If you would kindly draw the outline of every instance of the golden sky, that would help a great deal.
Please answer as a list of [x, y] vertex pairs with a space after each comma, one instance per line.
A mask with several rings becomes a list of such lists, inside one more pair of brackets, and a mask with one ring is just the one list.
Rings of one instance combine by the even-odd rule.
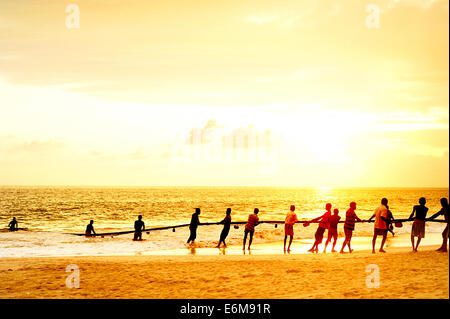
[[[0, 5], [0, 185], [207, 185], [298, 186], [449, 187], [449, 0], [291, 0], [281, 1], [205, 0], [129, 1], [107, 0], [1, 0]], [[68, 4], [77, 4], [80, 11], [79, 28], [67, 28]], [[369, 4], [375, 4], [380, 10], [378, 28], [367, 26]]]

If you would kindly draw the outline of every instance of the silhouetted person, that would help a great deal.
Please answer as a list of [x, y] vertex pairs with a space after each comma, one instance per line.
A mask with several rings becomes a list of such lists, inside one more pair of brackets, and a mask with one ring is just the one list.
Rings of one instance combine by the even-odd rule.
[[195, 211], [196, 212], [192, 214], [190, 225], [189, 227], [190, 231], [190, 236], [188, 239], [187, 243], [194, 243], [197, 233], [197, 228], [200, 223], [199, 218], [200, 212], [200, 208], [196, 208]]
[[386, 241], [387, 235], [387, 225], [388, 209], [387, 207], [388, 201], [385, 197], [381, 201], [381, 205], [375, 210], [374, 214], [370, 217], [369, 221], [375, 217], [374, 234], [372, 242], [372, 253], [375, 253], [375, 247], [377, 236], [381, 235], [383, 237], [380, 249], [379, 251], [384, 253], [386, 252], [383, 248]]
[[290, 236], [289, 244], [288, 247], [287, 251], [290, 252], [290, 248], [292, 243], [294, 234], [294, 230], [293, 229], [295, 224], [298, 220], [297, 216], [295, 212], [295, 206], [291, 204], [290, 209], [290, 210], [287, 214], [285, 220], [285, 228], [284, 247], [284, 251], [286, 251], [286, 245], [287, 237]]
[[93, 225], [94, 221], [92, 220], [91, 219], [89, 224], [88, 224], [86, 228], [85, 235], [88, 237], [93, 237], [91, 236], [96, 235]]
[[225, 217], [220, 223], [224, 225], [224, 226], [220, 235], [219, 244], [218, 242], [217, 248], [219, 248], [222, 242], [226, 248], [226, 245], [225, 240], [229, 233], [230, 228], [231, 224], [231, 208], [227, 208], [226, 215]]
[[431, 217], [430, 219], [434, 219], [440, 215], [444, 215], [445, 220], [447, 221], [447, 225], [442, 234], [443, 240], [443, 242], [441, 246], [437, 251], [442, 252], [447, 252], [447, 242], [450, 238], [449, 223], [450, 218], [449, 217], [449, 204], [447, 198], [441, 198], [440, 202], [442, 207], [440, 211], [432, 216]]
[[389, 208], [389, 206], [386, 206], [388, 210], [387, 225], [387, 231], [389, 231], [394, 237], [395, 235], [395, 234], [393, 230], [394, 228], [393, 223], [394, 217], [392, 213]]
[[12, 231], [17, 231], [18, 229], [18, 223], [15, 217], [13, 217], [12, 221], [8, 224], [9, 230]]
[[142, 239], [142, 231], [145, 230], [145, 224], [142, 220], [142, 216], [140, 214], [138, 217], [138, 220], [135, 221], [134, 226], [135, 231], [133, 240], [136, 241], [141, 241]]
[[339, 210], [335, 208], [333, 212], [334, 214], [330, 216], [329, 221], [328, 237], [326, 242], [325, 244], [324, 253], [326, 253], [326, 249], [328, 245], [331, 241], [333, 238], [333, 241], [332, 252], [336, 252], [335, 247], [337, 242], [338, 236], [338, 225], [339, 221], [341, 218], [339, 215]]
[[361, 221], [361, 219], [357, 216], [355, 212], [356, 208], [356, 204], [355, 202], [351, 202], [350, 204], [350, 208], [347, 210], [346, 215], [346, 219], [344, 225], [344, 231], [345, 237], [340, 253], [344, 253], [344, 249], [346, 245], [348, 246], [350, 254], [354, 250], [352, 249], [351, 248], [351, 244], [352, 234], [354, 230], [355, 226], [355, 221]]
[[[425, 205], [427, 200], [422, 196], [419, 200], [419, 205], [414, 205], [412, 214], [409, 217], [409, 219], [414, 219], [411, 232], [411, 238], [412, 248], [414, 252], [417, 252], [418, 247], [421, 241], [421, 239], [425, 237], [425, 222], [426, 216], [428, 209]], [[416, 237], [418, 237], [416, 245], [415, 246], [414, 239]]]
[[330, 203], [326, 203], [326, 212], [322, 215], [321, 216], [310, 221], [312, 223], [320, 220], [318, 228], [315, 234], [315, 241], [311, 249], [307, 250], [310, 252], [318, 252], [318, 245], [322, 243], [323, 238], [325, 230], [329, 228], [329, 219], [331, 215], [331, 210], [332, 206]]
[[249, 215], [248, 220], [245, 226], [245, 232], [243, 242], [243, 250], [245, 250], [246, 240], [249, 233], [250, 235], [248, 247], [248, 250], [250, 250], [252, 242], [254, 232], [255, 228], [259, 223], [259, 216], [258, 218], [259, 209], [255, 207], [254, 212], [254, 213]]

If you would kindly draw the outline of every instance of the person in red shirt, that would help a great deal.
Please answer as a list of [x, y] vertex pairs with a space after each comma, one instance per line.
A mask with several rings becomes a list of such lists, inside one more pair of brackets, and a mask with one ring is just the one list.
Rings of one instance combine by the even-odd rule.
[[334, 209], [333, 213], [334, 213], [331, 217], [330, 215], [329, 223], [328, 236], [327, 240], [325, 244], [324, 253], [326, 253], [326, 248], [333, 238], [334, 239], [332, 248], [332, 252], [336, 252], [335, 247], [337, 242], [338, 236], [338, 225], [339, 221], [341, 218], [339, 215], [339, 211], [338, 209]]
[[255, 228], [259, 223], [259, 216], [258, 218], [259, 209], [255, 207], [254, 212], [254, 213], [249, 215], [247, 223], [245, 226], [245, 231], [243, 243], [243, 250], [245, 250], [245, 247], [248, 234], [250, 234], [248, 249], [249, 250], [250, 250], [252, 242], [254, 232]]
[[351, 248], [351, 244], [352, 234], [355, 227], [355, 221], [361, 221], [361, 219], [357, 216], [355, 212], [356, 208], [356, 204], [355, 202], [351, 202], [350, 204], [350, 208], [347, 210], [346, 215], [346, 219], [344, 225], [344, 230], [345, 238], [340, 253], [344, 253], [344, 249], [346, 245], [348, 246], [350, 254], [354, 250], [352, 249]]
[[318, 252], [318, 246], [322, 241], [325, 230], [329, 228], [329, 219], [331, 215], [331, 210], [332, 206], [329, 202], [326, 205], [326, 212], [321, 216], [310, 221], [310, 223], [314, 222], [319, 221], [319, 226], [315, 234], [315, 241], [311, 249], [307, 250], [310, 252]]
[[291, 204], [290, 209], [290, 210], [287, 214], [285, 220], [285, 229], [284, 246], [284, 250], [286, 253], [286, 247], [287, 237], [290, 236], [290, 238], [287, 251], [290, 252], [290, 248], [292, 243], [294, 234], [294, 230], [293, 228], [295, 224], [298, 220], [297, 216], [295, 212], [295, 206]]

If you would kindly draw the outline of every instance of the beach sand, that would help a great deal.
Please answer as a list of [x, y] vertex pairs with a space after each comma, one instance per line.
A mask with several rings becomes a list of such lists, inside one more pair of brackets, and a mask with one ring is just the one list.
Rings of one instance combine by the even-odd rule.
[[[266, 250], [255, 244], [255, 254], [223, 254], [223, 250], [215, 250], [215, 254], [195, 254], [124, 256], [95, 256], [20, 258], [4, 258], [0, 260], [0, 298], [126, 298], [215, 299], [246, 298], [250, 299], [297, 298], [398, 298], [403, 299], [420, 298], [449, 299], [449, 254], [434, 251], [439, 247], [434, 245], [420, 247], [419, 252], [413, 253], [409, 247], [388, 247], [388, 252], [373, 254], [367, 250], [344, 254], [335, 253], [319, 254], [264, 254]], [[69, 274], [65, 268], [70, 264], [78, 265], [80, 272], [80, 288], [66, 288], [66, 279]], [[378, 265], [380, 279], [379, 288], [367, 288], [366, 279], [371, 273], [366, 271], [367, 265]]]

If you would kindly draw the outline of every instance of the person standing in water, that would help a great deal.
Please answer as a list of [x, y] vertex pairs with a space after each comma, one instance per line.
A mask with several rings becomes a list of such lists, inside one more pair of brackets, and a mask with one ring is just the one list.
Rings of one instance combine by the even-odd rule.
[[352, 249], [351, 248], [351, 244], [352, 234], [354, 230], [355, 226], [355, 221], [361, 222], [361, 219], [357, 216], [355, 212], [356, 208], [356, 204], [355, 202], [351, 202], [350, 204], [350, 208], [347, 210], [346, 215], [346, 219], [344, 225], [344, 230], [345, 238], [340, 253], [344, 253], [344, 249], [346, 245], [348, 246], [350, 254], [354, 250]]
[[217, 248], [220, 248], [221, 243], [223, 243], [225, 248], [227, 246], [225, 242], [226, 237], [228, 236], [231, 224], [231, 208], [227, 208], [226, 215], [225, 217], [220, 223], [224, 225], [224, 226], [220, 235], [219, 244], [218, 242]]
[[332, 252], [336, 252], [335, 247], [337, 242], [338, 236], [338, 225], [339, 221], [341, 218], [339, 215], [339, 211], [338, 209], [334, 209], [333, 213], [334, 213], [331, 217], [330, 215], [330, 220], [328, 232], [328, 236], [327, 240], [325, 244], [324, 253], [326, 253], [326, 249], [328, 245], [331, 241], [333, 238], [333, 241]]
[[322, 243], [323, 238], [325, 230], [329, 228], [329, 219], [331, 216], [331, 210], [332, 206], [331, 203], [327, 203], [325, 209], [326, 207], [326, 212], [322, 215], [321, 216], [310, 221], [311, 223], [314, 222], [319, 221], [319, 225], [317, 230], [315, 234], [315, 241], [311, 249], [307, 250], [310, 252], [318, 252], [318, 245]]
[[146, 230], [145, 229], [145, 224], [142, 220], [142, 215], [139, 215], [138, 218], [139, 219], [135, 221], [134, 225], [135, 231], [133, 240], [136, 241], [141, 241], [142, 239], [142, 231]]
[[447, 223], [447, 225], [442, 234], [443, 241], [441, 247], [436, 251], [443, 252], [447, 252], [447, 240], [448, 242], [450, 237], [449, 224], [449, 219], [450, 221], [449, 214], [449, 204], [447, 198], [441, 198], [440, 202], [442, 207], [440, 211], [433, 215], [432, 215], [430, 219], [434, 219], [440, 215], [444, 215], [445, 220]]
[[87, 225], [86, 229], [85, 234], [86, 237], [91, 237], [96, 235], [93, 225], [94, 221], [92, 220], [89, 221], [91, 222]]
[[187, 242], [188, 244], [192, 242], [192, 244], [193, 244], [196, 238], [197, 233], [197, 228], [200, 223], [199, 218], [200, 212], [200, 208], [196, 208], [195, 211], [196, 212], [192, 214], [190, 225], [189, 227], [190, 231], [190, 237], [189, 237]]
[[259, 209], [255, 207], [254, 212], [254, 213], [249, 215], [248, 220], [245, 226], [245, 230], [243, 242], [243, 250], [245, 250], [246, 240], [249, 233], [250, 235], [248, 247], [248, 250], [250, 250], [252, 242], [254, 232], [255, 228], [259, 223], [259, 216], [258, 218]]
[[291, 204], [290, 209], [290, 210], [287, 214], [285, 220], [285, 228], [284, 247], [284, 251], [286, 251], [286, 245], [287, 237], [290, 236], [289, 244], [288, 247], [287, 251], [290, 252], [290, 248], [293, 240], [294, 232], [293, 228], [295, 224], [298, 220], [297, 216], [295, 212], [295, 206]]
[[375, 254], [375, 247], [377, 236], [381, 235], [383, 237], [380, 249], [379, 251], [383, 253], [387, 252], [383, 248], [386, 241], [387, 235], [387, 227], [388, 207], [387, 209], [388, 201], [385, 197], [381, 201], [381, 206], [377, 207], [374, 213], [369, 220], [370, 222], [375, 217], [374, 230], [374, 234], [372, 242], [372, 253]]
[[[422, 196], [419, 200], [419, 205], [415, 205], [413, 208], [413, 211], [409, 217], [409, 219], [414, 219], [411, 232], [411, 240], [413, 252], [417, 252], [418, 247], [421, 241], [421, 239], [425, 237], [425, 220], [428, 209], [425, 205], [427, 200]], [[416, 245], [415, 246], [414, 239], [416, 237], [418, 237]]]
[[14, 216], [12, 220], [8, 225], [8, 227], [10, 231], [17, 231], [18, 229], [18, 223], [15, 217]]

